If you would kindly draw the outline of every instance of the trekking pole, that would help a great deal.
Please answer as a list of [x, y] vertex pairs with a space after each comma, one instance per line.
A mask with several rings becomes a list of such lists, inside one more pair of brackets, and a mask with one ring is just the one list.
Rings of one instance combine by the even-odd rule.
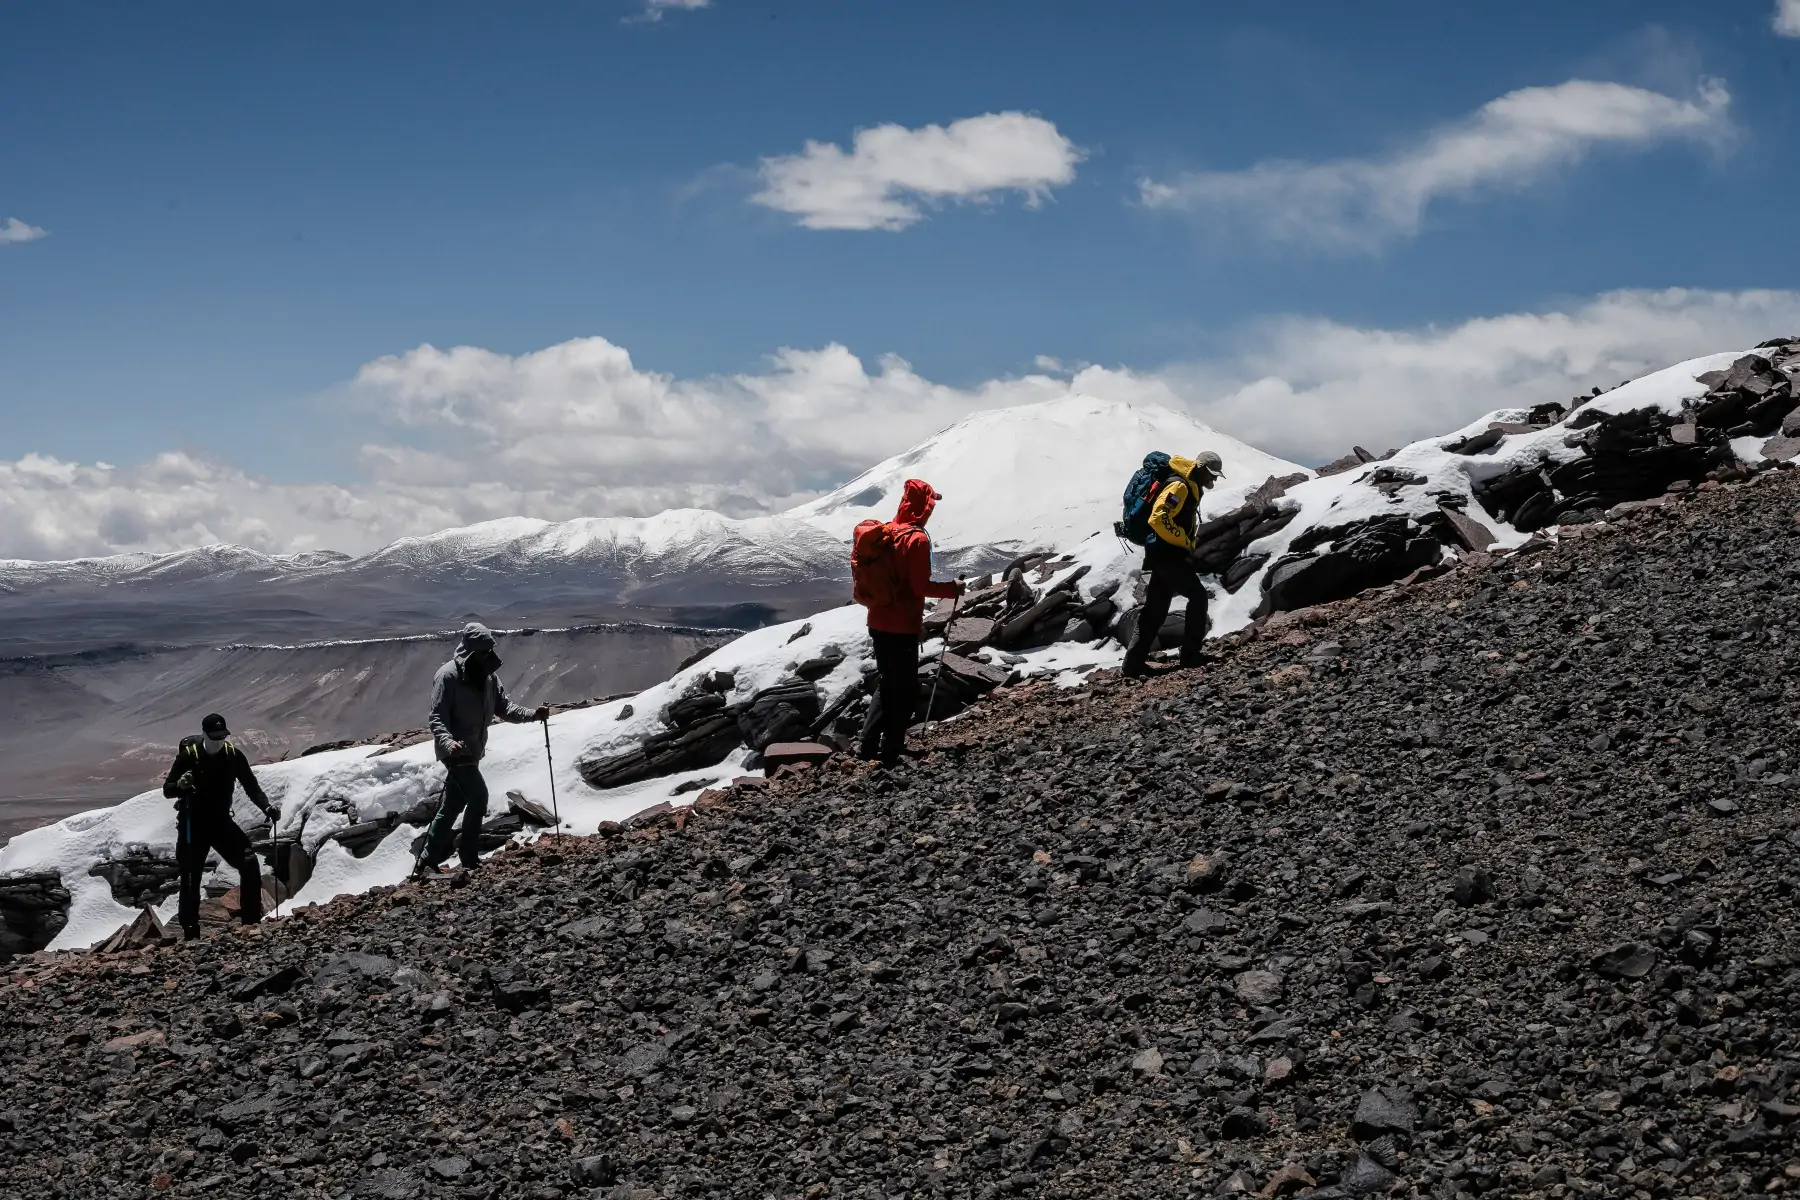
[[543, 723], [546, 754], [547, 770], [549, 777], [550, 792], [552, 800], [553, 817], [556, 822], [556, 837], [560, 840], [561, 825], [557, 802], [554, 768], [547, 716]]
[[294, 836], [294, 841], [290, 846], [285, 860], [287, 868], [287, 879], [278, 878], [277, 901], [275, 908], [275, 917], [279, 920], [283, 894], [291, 885], [287, 882], [293, 877], [294, 871], [293, 855], [297, 853], [304, 854], [303, 841], [305, 825], [310, 814], [310, 810], [301, 810], [299, 827]]
[[956, 615], [962, 597], [960, 590], [954, 598], [950, 617], [945, 629], [936, 667], [930, 699], [928, 703], [926, 729], [927, 733], [934, 721], [935, 701], [941, 681], [944, 660], [948, 647], [950, 635], [955, 623]]

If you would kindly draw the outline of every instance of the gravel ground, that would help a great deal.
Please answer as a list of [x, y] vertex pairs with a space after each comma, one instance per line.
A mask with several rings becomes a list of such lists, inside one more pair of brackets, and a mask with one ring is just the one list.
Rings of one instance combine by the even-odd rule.
[[1209, 666], [1140, 684], [1008, 688], [934, 734], [928, 752], [889, 773], [837, 762], [610, 836], [508, 851], [459, 881], [390, 889], [203, 942], [121, 955], [35, 955], [0, 979], [0, 1176], [16, 1196], [749, 1197], [1348, 1195], [1726, 1196], [1798, 1190], [1795, 902], [1800, 760], [1793, 742], [1799, 476], [1773, 472], [1573, 532], [1558, 544], [1274, 621], [1223, 642]]

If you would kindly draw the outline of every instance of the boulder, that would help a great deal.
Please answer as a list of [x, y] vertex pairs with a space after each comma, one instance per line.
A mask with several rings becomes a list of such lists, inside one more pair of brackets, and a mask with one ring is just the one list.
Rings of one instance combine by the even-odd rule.
[[1462, 438], [1444, 447], [1449, 453], [1472, 456], [1483, 453], [1496, 447], [1506, 437], [1505, 433], [1494, 424], [1490, 424], [1486, 429]]
[[65, 927], [71, 898], [55, 871], [0, 877], [0, 963], [17, 954], [32, 953], [47, 946]]
[[665, 722], [677, 728], [685, 728], [710, 715], [723, 711], [727, 705], [726, 697], [719, 693], [703, 691], [674, 701], [668, 707], [664, 715]]
[[1495, 542], [1495, 535], [1485, 525], [1457, 509], [1440, 505], [1440, 512], [1446, 523], [1448, 529], [1458, 545], [1469, 552], [1484, 552]]
[[739, 745], [742, 737], [735, 714], [721, 710], [685, 729], [672, 730], [654, 737], [635, 747], [607, 755], [587, 754], [577, 759], [576, 770], [590, 786], [604, 789], [687, 770], [693, 770], [716, 765]]
[[1021, 641], [1041, 622], [1060, 615], [1071, 603], [1072, 591], [1059, 589], [1050, 592], [1019, 614], [1007, 620], [994, 640], [998, 645], [1010, 647]]
[[800, 764], [816, 766], [828, 760], [834, 752], [830, 747], [814, 742], [782, 742], [769, 745], [762, 751], [765, 774], [771, 776], [782, 766]]
[[997, 628], [995, 620], [981, 617], [959, 617], [947, 630], [947, 640], [952, 647], [970, 649], [985, 645], [994, 638]]
[[1270, 560], [1271, 555], [1264, 553], [1240, 555], [1221, 575], [1221, 584], [1228, 593], [1234, 593]]
[[[1415, 569], [1436, 562], [1441, 556], [1439, 541], [1413, 519], [1397, 516], [1381, 516], [1347, 529], [1309, 532], [1308, 540], [1315, 545], [1328, 540], [1333, 543], [1329, 551], [1285, 555], [1267, 570], [1263, 578], [1263, 595], [1256, 616], [1318, 605], [1342, 599], [1367, 589], [1395, 582]], [[1311, 536], [1323, 532], [1328, 536]]]
[[795, 665], [792, 669], [794, 675], [799, 679], [809, 682], [814, 682], [828, 675], [840, 665], [846, 657], [843, 651], [836, 647], [831, 647], [818, 656]]
[[820, 716], [822, 706], [818, 690], [811, 682], [794, 677], [758, 693], [736, 718], [737, 727], [745, 744], [755, 751], [761, 751], [771, 743], [804, 739]]
[[730, 692], [735, 686], [735, 674], [728, 670], [710, 670], [700, 676], [696, 683], [697, 688], [704, 693], [724, 694]]
[[1396, 1088], [1372, 1088], [1361, 1094], [1351, 1122], [1351, 1135], [1360, 1140], [1370, 1140], [1390, 1135], [1410, 1136], [1414, 1130], [1418, 1113], [1407, 1091]]
[[1066, 622], [1057, 641], [1084, 644], [1094, 641], [1098, 635], [1092, 623], [1085, 619], [1077, 617]]
[[920, 665], [918, 708], [915, 712], [915, 720], [941, 719], [961, 711], [977, 699], [1005, 682], [1005, 673], [985, 663], [953, 653], [942, 655], [942, 681], [936, 688], [936, 709], [930, 708], [934, 685], [938, 680], [938, 659]]
[[[1075, 610], [1081, 618], [1087, 620], [1098, 630], [1104, 630], [1109, 626], [1119, 608], [1109, 594], [1105, 596], [1098, 596], [1081, 605]], [[1113, 581], [1112, 590], [1116, 590], [1117, 581]]]
[[509, 790], [506, 794], [509, 810], [525, 824], [543, 828], [550, 828], [558, 824], [556, 817], [546, 808], [528, 799], [518, 790]]
[[130, 908], [159, 904], [179, 890], [180, 867], [172, 856], [153, 855], [141, 847], [132, 847], [125, 856], [100, 862], [89, 869], [88, 874], [108, 880], [115, 901]]
[[94, 948], [97, 952], [108, 953], [142, 949], [161, 944], [165, 941], [172, 940], [161, 919], [152, 907], [146, 905], [132, 922], [120, 928]]

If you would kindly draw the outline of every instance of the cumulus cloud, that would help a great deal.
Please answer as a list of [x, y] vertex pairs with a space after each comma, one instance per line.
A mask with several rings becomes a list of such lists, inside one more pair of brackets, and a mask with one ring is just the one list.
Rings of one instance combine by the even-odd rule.
[[644, 8], [634, 16], [627, 18], [627, 23], [660, 22], [669, 11], [689, 11], [711, 7], [711, 0], [644, 0]]
[[797, 216], [806, 229], [900, 231], [923, 218], [921, 205], [947, 202], [991, 202], [997, 192], [1023, 192], [1028, 208], [1041, 205], [1051, 188], [1071, 183], [1084, 152], [1045, 119], [1019, 112], [1000, 112], [912, 130], [893, 123], [856, 131], [849, 152], [832, 143], [808, 141], [800, 154], [763, 159], [760, 169], [764, 189], [750, 198], [756, 203]]
[[929, 382], [896, 357], [880, 357], [872, 367], [842, 345], [779, 350], [755, 372], [690, 380], [640, 369], [623, 347], [593, 336], [514, 357], [468, 346], [444, 350], [429, 346], [374, 361], [360, 371], [354, 385], [388, 423], [423, 436], [435, 449], [430, 465], [405, 446], [368, 447], [364, 463], [385, 478], [419, 479], [422, 472], [452, 483], [474, 468], [522, 486], [552, 478], [562, 487], [617, 493], [611, 512], [684, 495], [711, 506], [727, 494], [759, 511], [829, 487], [882, 455], [905, 447], [978, 407], [1021, 402], [1049, 393], [1041, 377], [995, 382], [966, 391]]
[[1467, 198], [1489, 192], [1521, 190], [1603, 148], [1640, 149], [1671, 141], [1718, 142], [1729, 135], [1729, 92], [1719, 81], [1704, 81], [1690, 99], [1621, 84], [1576, 80], [1553, 86], [1522, 89], [1497, 98], [1464, 119], [1431, 132], [1412, 145], [1390, 156], [1311, 163], [1277, 160], [1234, 171], [1196, 171], [1165, 182], [1142, 180], [1139, 197], [1147, 207], [1188, 211], [1232, 228], [1243, 228], [1269, 240], [1343, 250], [1372, 250], [1395, 239], [1417, 235], [1429, 205], [1442, 198]]
[[1145, 368], [1077, 366], [1041, 358], [1031, 373], [959, 388], [930, 381], [898, 357], [864, 360], [843, 345], [782, 350], [751, 372], [687, 379], [639, 368], [625, 349], [595, 336], [523, 354], [425, 346], [368, 363], [349, 387], [386, 436], [361, 448], [355, 484], [278, 484], [194, 454], [170, 452], [133, 465], [76, 464], [37, 455], [0, 463], [0, 556], [44, 559], [227, 542], [268, 552], [365, 551], [400, 537], [500, 517], [642, 516], [671, 507], [710, 507], [734, 516], [779, 511], [824, 492], [974, 411], [1082, 393], [1185, 410], [1224, 432], [1296, 461], [1322, 463], [1358, 443], [1378, 449], [1452, 429], [1491, 409], [1559, 400], [1687, 358], [1800, 332], [1800, 291], [1673, 290], [1613, 292], [1547, 311], [1514, 313], [1419, 329], [1380, 329], [1300, 316], [1245, 326], [1231, 345], [1204, 359]]
[[1733, 292], [1671, 289], [1617, 291], [1552, 311], [1515, 313], [1414, 330], [1376, 329], [1317, 319], [1291, 318], [1261, 323], [1246, 330], [1233, 353], [1211, 362], [1171, 366], [1156, 378], [1203, 420], [1273, 453], [1315, 464], [1346, 452], [1353, 442], [1378, 450], [1455, 428], [1489, 410], [1567, 399], [1594, 386], [1607, 387], [1686, 358], [1753, 345], [1770, 337], [1800, 334], [1800, 290], [1762, 290]]
[[15, 217], [10, 217], [0, 224], [0, 246], [23, 243], [36, 240], [47, 236], [47, 230], [26, 223]]
[[1800, 0], [1777, 0], [1772, 22], [1774, 30], [1779, 36], [1800, 38]]

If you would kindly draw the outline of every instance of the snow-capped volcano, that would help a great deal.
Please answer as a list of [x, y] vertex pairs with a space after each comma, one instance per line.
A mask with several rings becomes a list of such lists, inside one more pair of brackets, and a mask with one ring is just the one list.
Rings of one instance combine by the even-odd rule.
[[905, 479], [915, 477], [928, 481], [945, 496], [930, 522], [935, 547], [942, 552], [990, 548], [1012, 551], [1069, 546], [1109, 528], [1118, 516], [1123, 485], [1150, 450], [1190, 456], [1208, 449], [1221, 455], [1226, 473], [1216, 498], [1234, 497], [1273, 476], [1303, 472], [1303, 468], [1253, 448], [1187, 416], [1157, 405], [1138, 406], [1080, 394], [1050, 401], [978, 413], [950, 427], [908, 451], [877, 465], [833, 492], [787, 513], [841, 539], [862, 519], [891, 519]]
[[511, 517], [404, 539], [357, 558], [331, 553], [274, 556], [236, 546], [207, 546], [164, 555], [135, 554], [51, 563], [0, 560], [0, 651], [21, 654], [76, 651], [98, 641], [190, 643], [201, 628], [215, 642], [367, 637], [430, 630], [478, 613], [524, 625], [627, 618], [741, 624], [807, 612], [842, 594], [848, 575], [847, 539], [858, 520], [892, 517], [905, 478], [925, 477], [947, 496], [931, 522], [935, 545], [950, 565], [980, 571], [1024, 551], [1072, 544], [1111, 527], [1124, 481], [1152, 448], [1188, 455], [1210, 448], [1226, 462], [1225, 483], [1207, 498], [1210, 511], [1270, 477], [1301, 470], [1165, 407], [1132, 405], [1083, 395], [975, 414], [865, 472], [836, 491], [783, 514], [741, 520], [698, 509], [671, 510], [648, 517], [579, 518], [560, 522]]

